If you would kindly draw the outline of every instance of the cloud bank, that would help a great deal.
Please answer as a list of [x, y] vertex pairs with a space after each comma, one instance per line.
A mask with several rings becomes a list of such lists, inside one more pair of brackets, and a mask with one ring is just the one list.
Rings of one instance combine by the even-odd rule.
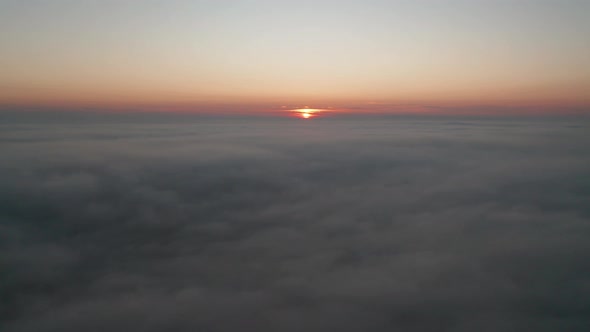
[[587, 123], [552, 120], [388, 119], [247, 120], [238, 118], [185, 121], [30, 121], [5, 123], [1, 130], [2, 158], [0, 169], [0, 324], [5, 332], [74, 331], [446, 331], [588, 331], [590, 324], [590, 157]]

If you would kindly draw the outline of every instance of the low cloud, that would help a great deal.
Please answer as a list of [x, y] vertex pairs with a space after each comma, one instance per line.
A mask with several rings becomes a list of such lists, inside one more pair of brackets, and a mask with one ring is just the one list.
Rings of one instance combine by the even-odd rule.
[[529, 120], [335, 119], [298, 120], [238, 119], [128, 123], [105, 121], [97, 124], [76, 122], [12, 123], [2, 128], [3, 162], [0, 166], [0, 324], [7, 332], [50, 331], [445, 331], [587, 331], [590, 324], [590, 152], [587, 148], [588, 133], [578, 122]]

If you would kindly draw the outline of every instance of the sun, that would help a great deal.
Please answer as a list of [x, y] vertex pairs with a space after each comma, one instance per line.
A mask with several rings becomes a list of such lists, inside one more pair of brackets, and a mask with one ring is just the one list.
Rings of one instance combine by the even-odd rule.
[[305, 107], [307, 108], [294, 109], [290, 111], [293, 112], [299, 117], [303, 119], [309, 119], [315, 117], [324, 110], [320, 109], [316, 109]]

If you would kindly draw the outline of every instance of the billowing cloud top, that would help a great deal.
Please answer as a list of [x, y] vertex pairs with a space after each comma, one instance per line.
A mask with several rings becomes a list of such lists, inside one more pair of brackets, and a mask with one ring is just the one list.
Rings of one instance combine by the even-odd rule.
[[0, 166], [0, 324], [6, 332], [99, 331], [588, 331], [590, 327], [590, 158], [588, 124], [558, 120], [391, 119], [365, 120], [314, 119], [309, 121], [290, 119], [196, 119], [192, 121], [142, 121], [111, 120], [9, 121], [1, 125], [2, 159]]

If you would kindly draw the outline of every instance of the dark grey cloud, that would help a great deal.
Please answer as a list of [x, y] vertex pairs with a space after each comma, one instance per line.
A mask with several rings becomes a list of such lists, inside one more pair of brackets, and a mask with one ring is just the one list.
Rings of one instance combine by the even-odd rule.
[[587, 331], [590, 326], [590, 167], [587, 122], [565, 119], [369, 118], [297, 120], [184, 118], [180, 120], [136, 117], [118, 123], [116, 115], [98, 120], [84, 117], [19, 121], [17, 116], [1, 124], [2, 160], [0, 172], [0, 326], [7, 332], [52, 331], [447, 331]]

